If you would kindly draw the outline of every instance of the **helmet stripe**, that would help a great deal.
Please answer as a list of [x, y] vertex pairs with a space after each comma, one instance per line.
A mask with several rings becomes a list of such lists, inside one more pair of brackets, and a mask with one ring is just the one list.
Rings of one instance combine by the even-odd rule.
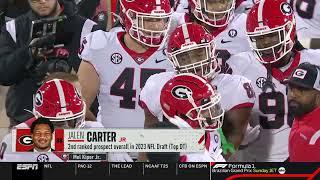
[[262, 16], [263, 12], [263, 7], [265, 2], [266, 1], [262, 0], [259, 2], [258, 11], [258, 21], [259, 27], [262, 27], [263, 25], [263, 14]]
[[54, 79], [55, 84], [57, 88], [60, 102], [61, 106], [61, 112], [66, 112], [66, 101], [65, 96], [61, 83], [59, 79]]
[[205, 84], [207, 85], [205, 86], [208, 86], [211, 91], [214, 91], [214, 89], [211, 84], [208, 84], [210, 83], [203, 78], [197, 75], [190, 73], [180, 73], [182, 74], [178, 74], [174, 77], [182, 76], [186, 76], [185, 75], [194, 77], [195, 78], [199, 80]]
[[161, 0], [156, 0], [156, 10], [161, 10]]
[[185, 43], [190, 43], [190, 39], [187, 27], [187, 24], [184, 24], [181, 26], [183, 34], [185, 41]]

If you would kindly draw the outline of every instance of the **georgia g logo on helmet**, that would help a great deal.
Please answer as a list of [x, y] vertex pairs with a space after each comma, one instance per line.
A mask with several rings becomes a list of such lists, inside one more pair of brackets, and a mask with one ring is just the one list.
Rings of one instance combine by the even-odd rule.
[[291, 15], [293, 11], [290, 5], [291, 4], [286, 3], [282, 3], [280, 7], [281, 8], [281, 12], [285, 15]]
[[188, 87], [184, 86], [177, 86], [173, 88], [171, 93], [172, 93], [173, 96], [178, 99], [188, 99], [188, 97], [192, 96], [192, 92]]
[[34, 104], [39, 107], [40, 106], [42, 105], [43, 101], [43, 96], [41, 92], [42, 91], [37, 91], [37, 92], [34, 99]]

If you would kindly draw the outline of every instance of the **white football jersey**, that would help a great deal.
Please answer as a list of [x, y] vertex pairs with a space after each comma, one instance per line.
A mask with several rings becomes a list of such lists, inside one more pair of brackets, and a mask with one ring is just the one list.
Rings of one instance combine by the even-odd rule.
[[111, 32], [95, 31], [87, 36], [83, 44], [83, 49], [80, 53], [80, 57], [92, 64], [100, 78], [100, 85], [98, 99], [100, 107], [101, 123], [108, 128], [144, 128], [144, 113], [138, 103], [140, 91], [149, 77], [154, 74], [166, 71], [172, 71], [173, 69], [162, 48], [151, 48], [147, 50], [147, 52], [139, 54], [134, 52], [126, 47], [123, 42], [123, 37], [126, 32]]
[[116, 26], [118, 27], [114, 27], [109, 30], [109, 32], [124, 32], [125, 30], [124, 31], [123, 27]]
[[[12, 137], [12, 133], [10, 133], [5, 136], [0, 144], [1, 150], [4, 146], [6, 147], [4, 151], [3, 158], [1, 159], [0, 157], [0, 162], [58, 162], [71, 161], [66, 159], [68, 159], [68, 153], [58, 152], [46, 152], [48, 153], [42, 152], [12, 152], [12, 142], [13, 144]], [[85, 127], [83, 128], [103, 128], [103, 126], [101, 123], [92, 121], [86, 121]], [[29, 123], [22, 123], [14, 127], [18, 128], [29, 128]]]
[[[254, 92], [252, 90], [251, 83], [248, 79], [241, 76], [235, 75], [223, 74], [219, 74], [211, 81], [212, 85], [216, 86], [218, 91], [221, 95], [221, 106], [227, 111], [235, 108], [248, 107], [252, 107], [254, 102], [255, 96]], [[161, 90], [165, 83], [175, 76], [175, 72], [165, 72], [153, 75], [147, 80], [145, 87], [142, 90], [140, 96], [140, 101], [143, 108], [148, 110], [161, 121], [163, 120], [163, 115], [160, 102], [160, 98]], [[221, 148], [221, 141], [219, 133], [216, 131], [211, 131], [210, 134], [210, 143], [206, 143], [207, 151], [208, 149], [209, 154], [215, 157]]]
[[256, 96], [256, 100], [252, 111], [250, 123], [253, 126], [260, 125], [262, 129], [258, 138], [253, 144], [250, 144], [248, 148], [244, 150], [244, 158], [242, 161], [252, 162], [253, 161], [285, 161], [288, 157], [288, 139], [290, 131], [290, 126], [292, 125], [293, 117], [288, 115], [287, 94], [287, 90], [286, 85], [281, 83], [284, 78], [288, 78], [294, 69], [299, 64], [305, 62], [309, 62], [313, 64], [320, 65], [320, 50], [303, 50], [296, 53], [294, 60], [286, 67], [281, 70], [277, 69], [272, 69], [272, 82], [274, 85], [274, 93], [270, 88], [264, 93], [262, 89], [264, 83], [267, 79], [267, 69], [257, 60], [252, 52], [244, 52], [232, 57], [228, 62], [233, 71], [233, 73], [241, 75], [251, 80]]
[[174, 8], [175, 12], [182, 13], [188, 13], [189, 11], [189, 5], [188, 0], [175, 0]]
[[[233, 55], [243, 52], [249, 51], [251, 50], [250, 45], [248, 39], [246, 35], [246, 21], [247, 15], [243, 13], [234, 16], [234, 17], [226, 28], [220, 28], [212, 33], [216, 47], [216, 53], [219, 63], [224, 65], [227, 60]], [[172, 21], [170, 29], [171, 33], [176, 27], [189, 21], [189, 15], [185, 13], [173, 13]]]
[[296, 26], [298, 37], [299, 39], [310, 38], [320, 38], [320, 0], [289, 0], [294, 10], [296, 19]]
[[[236, 4], [235, 14], [246, 13], [248, 13], [253, 5], [253, 1], [255, 0], [236, 0]], [[238, 4], [240, 5], [237, 6], [237, 4]]]

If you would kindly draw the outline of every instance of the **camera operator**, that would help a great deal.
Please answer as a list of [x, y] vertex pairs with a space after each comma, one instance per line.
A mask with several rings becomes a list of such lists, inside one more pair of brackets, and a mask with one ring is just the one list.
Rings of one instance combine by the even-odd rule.
[[[32, 114], [25, 110], [32, 110], [32, 97], [38, 87], [41, 83], [41, 79], [47, 74], [51, 72], [70, 72], [72, 68], [77, 71], [80, 61], [77, 55], [81, 40], [83, 37], [95, 29], [95, 23], [76, 14], [76, 7], [74, 2], [59, 0], [28, 0], [31, 10], [27, 13], [18, 17], [14, 20], [8, 22], [2, 28], [0, 36], [0, 85], [11, 86], [6, 97], [6, 108], [7, 114], [10, 119], [10, 125], [11, 127], [32, 117]], [[32, 31], [32, 20], [45, 21], [58, 17], [65, 17], [62, 22], [55, 26], [56, 33], [40, 36], [36, 38], [32, 36], [34, 29]], [[61, 44], [64, 46], [56, 47]]]

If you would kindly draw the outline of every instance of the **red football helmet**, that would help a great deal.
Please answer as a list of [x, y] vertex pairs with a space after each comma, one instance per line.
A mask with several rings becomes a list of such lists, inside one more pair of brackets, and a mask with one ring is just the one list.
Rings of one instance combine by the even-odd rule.
[[49, 118], [53, 123], [54, 121], [55, 126], [66, 128], [75, 128], [73, 127], [79, 128], [85, 126], [85, 110], [86, 110], [84, 101], [82, 99], [80, 94], [76, 88], [70, 83], [64, 80], [58, 79], [54, 79], [44, 83], [38, 90], [34, 96], [34, 102], [33, 100], [34, 106], [33, 111], [36, 117], [42, 117]]
[[198, 20], [207, 24], [210, 26], [215, 27], [222, 27], [228, 25], [228, 24], [234, 15], [235, 5], [235, 0], [220, 1], [212, 0], [188, 0], [190, 5], [191, 11]]
[[192, 73], [200, 75], [204, 77], [212, 77], [215, 73], [218, 65], [217, 60], [215, 57], [215, 46], [213, 36], [205, 30], [205, 28], [198, 24], [194, 23], [186, 23], [188, 24], [183, 24], [175, 29], [170, 36], [169, 39], [167, 53], [168, 51], [168, 56], [177, 73]]
[[122, 22], [125, 27], [126, 32], [129, 33], [132, 38], [136, 40], [145, 45], [152, 47], [157, 47], [161, 45], [167, 35], [169, 28], [171, 20], [172, 11], [169, 0], [120, 0], [121, 9], [120, 12], [120, 17], [122, 18]]
[[176, 125], [181, 128], [190, 127], [195, 129], [200, 128], [208, 130], [213, 130], [222, 127], [223, 122], [224, 112], [220, 104], [221, 97], [214, 87], [204, 79], [199, 76], [189, 73], [180, 74], [169, 80], [164, 86], [161, 91], [160, 100], [162, 111], [165, 117], [172, 123]]
[[248, 15], [246, 24], [247, 34], [250, 40], [250, 44], [256, 55], [258, 60], [262, 63], [274, 63], [278, 61], [289, 52], [291, 51], [294, 45], [296, 32], [295, 27], [295, 18], [291, 6], [284, 0], [261, 0], [254, 5]]

